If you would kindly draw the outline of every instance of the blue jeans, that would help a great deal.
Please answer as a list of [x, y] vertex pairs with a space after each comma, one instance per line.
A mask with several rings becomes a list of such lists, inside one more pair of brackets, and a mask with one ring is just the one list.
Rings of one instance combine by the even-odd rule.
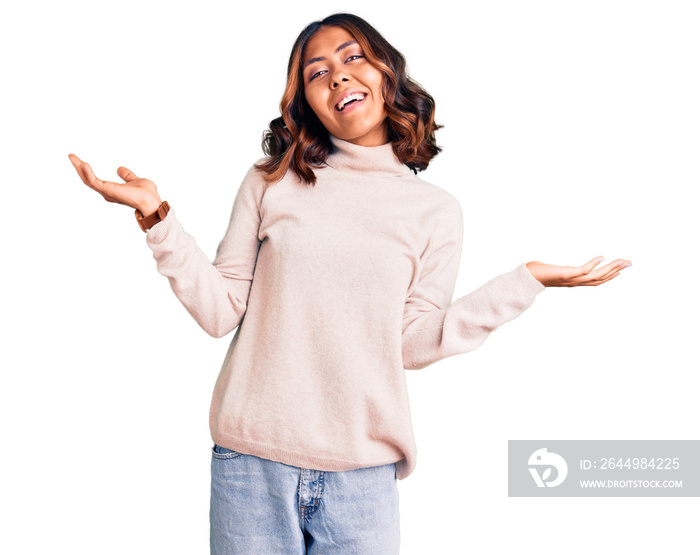
[[399, 502], [395, 463], [340, 472], [305, 469], [233, 451], [215, 444], [212, 449], [211, 474], [210, 545], [212, 555], [236, 554], [255, 555], [282, 554], [328, 554], [399, 555]]

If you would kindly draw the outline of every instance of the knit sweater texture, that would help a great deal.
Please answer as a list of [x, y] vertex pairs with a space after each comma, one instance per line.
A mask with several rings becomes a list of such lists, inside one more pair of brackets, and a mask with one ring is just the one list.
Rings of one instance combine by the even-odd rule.
[[476, 349], [494, 329], [524, 312], [544, 288], [522, 264], [452, 303], [462, 249], [463, 223], [460, 202], [448, 192], [419, 178], [395, 156], [390, 143], [373, 147], [359, 146], [331, 136], [333, 147], [324, 167], [316, 170], [316, 186], [302, 183], [291, 170], [278, 183], [266, 184], [260, 171], [251, 166], [237, 192], [228, 227], [212, 263], [176, 218], [174, 209], [145, 234], [160, 273], [167, 277], [175, 294], [204, 330], [217, 338], [236, 330], [214, 387], [209, 418], [212, 441], [235, 451], [299, 467], [327, 471], [342, 471], [396, 462], [396, 477], [402, 481], [414, 471], [417, 455], [404, 370], [422, 369], [436, 361]]

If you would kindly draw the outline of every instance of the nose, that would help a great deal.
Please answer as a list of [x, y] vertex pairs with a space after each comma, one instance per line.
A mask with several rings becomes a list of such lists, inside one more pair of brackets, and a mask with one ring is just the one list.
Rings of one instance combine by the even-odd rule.
[[330, 81], [333, 89], [337, 88], [341, 82], [348, 82], [349, 79], [344, 71], [336, 71], [332, 76]]
[[342, 77], [339, 79], [333, 79], [333, 88], [336, 89], [338, 88], [338, 84], [339, 86], [341, 81], [343, 83], [350, 80], [346, 77]]

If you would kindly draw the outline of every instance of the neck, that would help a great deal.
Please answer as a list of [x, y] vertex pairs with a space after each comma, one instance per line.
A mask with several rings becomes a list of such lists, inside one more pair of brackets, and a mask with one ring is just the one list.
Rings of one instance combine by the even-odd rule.
[[388, 142], [378, 146], [365, 146], [357, 145], [330, 135], [333, 148], [326, 162], [329, 167], [344, 171], [356, 171], [366, 174], [386, 176], [403, 176], [413, 173], [411, 169], [400, 161], [393, 151], [392, 143]]

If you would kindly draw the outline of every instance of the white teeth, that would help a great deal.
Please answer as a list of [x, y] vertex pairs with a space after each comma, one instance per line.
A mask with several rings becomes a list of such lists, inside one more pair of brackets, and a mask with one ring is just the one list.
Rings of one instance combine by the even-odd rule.
[[336, 106], [339, 111], [342, 111], [345, 105], [352, 100], [363, 100], [366, 95], [362, 93], [355, 93], [343, 98]]

